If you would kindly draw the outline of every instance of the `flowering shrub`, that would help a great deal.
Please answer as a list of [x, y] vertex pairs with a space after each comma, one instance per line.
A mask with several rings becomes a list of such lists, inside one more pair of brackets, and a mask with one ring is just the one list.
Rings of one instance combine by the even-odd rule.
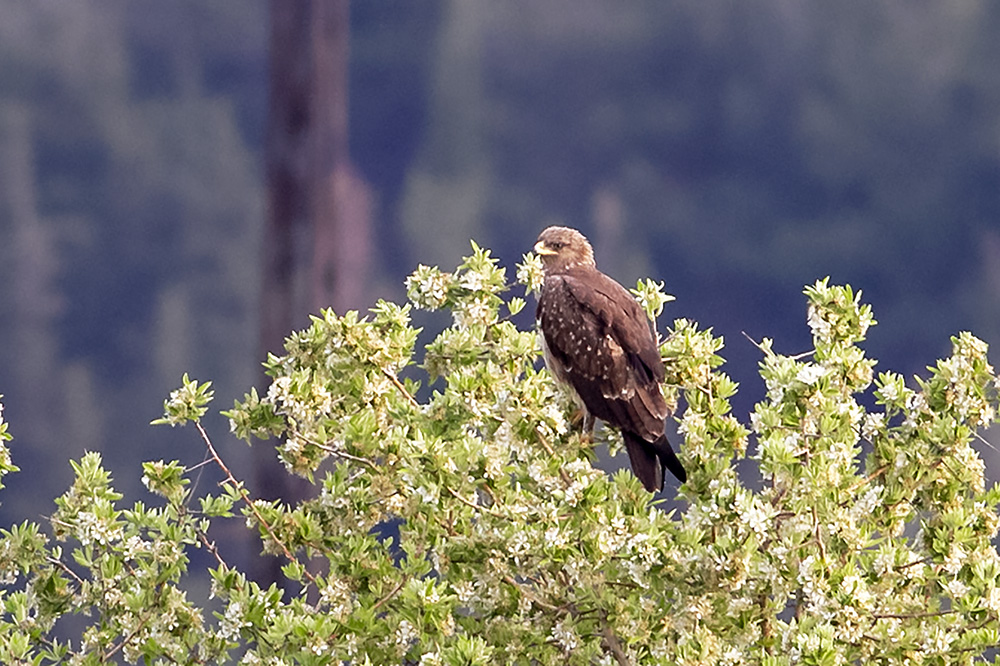
[[[805, 290], [815, 349], [798, 357], [776, 353], [771, 339], [759, 342], [767, 393], [744, 425], [730, 411], [737, 385], [720, 370], [722, 341], [687, 320], [677, 320], [660, 347], [669, 372], [664, 394], [676, 408], [688, 481], [680, 490], [686, 511], [663, 512], [627, 470], [609, 476], [591, 466], [592, 445], [572, 424], [572, 404], [539, 365], [535, 332], [518, 330], [509, 318], [527, 303], [508, 294], [506, 275], [486, 249], [477, 248], [453, 274], [421, 265], [406, 283], [413, 306], [451, 311], [454, 322], [426, 346], [420, 367], [431, 384], [423, 390], [413, 378], [416, 336], [407, 307], [381, 301], [367, 317], [326, 311], [286, 341], [285, 354], [266, 360], [272, 383], [263, 397], [252, 391], [225, 414], [238, 438], [274, 438], [287, 470], [315, 481], [317, 496], [294, 506], [259, 499], [231, 473], [200, 424], [212, 395], [209, 384], [188, 380], [168, 397], [160, 424], [192, 423], [224, 480], [219, 493], [191, 492], [197, 447], [182, 462], [146, 462], [142, 481], [160, 500], [126, 506], [93, 452], [74, 464], [76, 482], [57, 502], [49, 535], [34, 523], [13, 526], [0, 537], [0, 572], [8, 586], [0, 619], [0, 663], [107, 662], [291, 664], [709, 664], [972, 663], [1000, 644], [1000, 558], [991, 541], [997, 534], [999, 490], [985, 488], [983, 464], [971, 444], [996, 415], [997, 383], [983, 343], [965, 332], [954, 338], [953, 354], [911, 385], [894, 372], [874, 373], [875, 363], [858, 347], [874, 317], [851, 289], [820, 281]], [[227, 564], [225, 548], [211, 541], [208, 527], [239, 512], [301, 589], [296, 595], [261, 587]], [[215, 557], [211, 592], [223, 605], [210, 615], [184, 589], [190, 551], [199, 547]], [[65, 614], [84, 614], [86, 629], [69, 643], [54, 640], [54, 624]], [[669, 297], [648, 280], [635, 289], [648, 312], [657, 315]], [[530, 254], [516, 271], [519, 283], [537, 287], [541, 265]], [[732, 464], [750, 450], [760, 478], [740, 479]], [[389, 520], [399, 524], [398, 541], [376, 529]], [[857, 400], [874, 385], [871, 412]], [[12, 471], [4, 446], [0, 472]], [[603, 433], [615, 450], [616, 434]]]

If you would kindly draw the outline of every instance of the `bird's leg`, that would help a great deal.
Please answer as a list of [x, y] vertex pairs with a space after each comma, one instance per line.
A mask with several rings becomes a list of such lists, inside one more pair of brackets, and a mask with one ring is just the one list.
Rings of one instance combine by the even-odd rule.
[[570, 418], [571, 423], [574, 427], [580, 425], [582, 436], [592, 441], [593, 437], [593, 431], [595, 427], [596, 419], [586, 408], [582, 406], [573, 412]]
[[583, 438], [592, 443], [593, 441], [593, 433], [595, 426], [596, 418], [585, 408], [581, 408], [581, 417], [582, 423], [581, 434]]

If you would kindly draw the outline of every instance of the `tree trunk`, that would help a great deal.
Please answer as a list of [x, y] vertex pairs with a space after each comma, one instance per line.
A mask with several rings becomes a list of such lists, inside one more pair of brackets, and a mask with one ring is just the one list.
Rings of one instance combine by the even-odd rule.
[[[269, 204], [263, 242], [263, 281], [261, 295], [260, 358], [282, 352], [284, 339], [293, 329], [308, 325], [308, 313], [332, 306], [339, 311], [348, 305], [360, 306], [363, 296], [368, 259], [369, 197], [366, 185], [352, 173], [349, 155], [348, 118], [349, 0], [271, 0], [269, 121], [265, 160]], [[255, 446], [255, 495], [267, 499], [279, 498], [290, 503], [306, 498], [312, 489], [305, 481], [289, 476], [268, 445]], [[262, 585], [281, 580], [280, 568], [285, 562], [275, 559], [263, 560], [255, 577]], [[261, 384], [266, 387], [270, 379], [262, 377]]]

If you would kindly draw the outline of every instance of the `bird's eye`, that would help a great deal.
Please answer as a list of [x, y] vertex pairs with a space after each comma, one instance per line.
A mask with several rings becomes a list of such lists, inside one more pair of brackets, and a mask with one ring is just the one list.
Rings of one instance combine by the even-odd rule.
[[560, 241], [554, 241], [550, 243], [550, 247], [555, 250], [557, 250], [562, 249], [565, 245], [565, 243]]

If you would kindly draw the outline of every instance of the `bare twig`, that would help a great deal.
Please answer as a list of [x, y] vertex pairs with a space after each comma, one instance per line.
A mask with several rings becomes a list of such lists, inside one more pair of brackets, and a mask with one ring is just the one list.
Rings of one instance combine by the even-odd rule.
[[883, 474], [888, 470], [889, 466], [888, 464], [880, 467], [863, 479], [860, 480], [850, 486], [845, 493], [846, 496], [850, 496], [856, 490], [868, 484]]
[[[549, 456], [555, 458], [556, 456], [554, 451], [548, 443], [544, 436], [536, 429], [535, 431], [539, 441]], [[572, 483], [567, 473], [560, 466], [559, 471], [560, 475], [567, 488]]]
[[[270, 539], [279, 546], [286, 558], [293, 563], [300, 564], [295, 556], [277, 536], [271, 526], [259, 512], [252, 499], [239, 481], [234, 476], [228, 467], [218, 454], [204, 428], [199, 421], [194, 421], [196, 427], [208, 449], [212, 458], [226, 476], [226, 481], [232, 484], [239, 494], [243, 502], [250, 510], [259, 524], [263, 526]], [[302, 568], [303, 574], [311, 583], [316, 584], [315, 578], [304, 565]]]
[[209, 541], [206, 534], [199, 529], [197, 532], [200, 539], [207, 551], [213, 555], [221, 567], [228, 569], [228, 566], [219, 553], [214, 541]]
[[[774, 351], [772, 350], [765, 349], [762, 344], [757, 342], [748, 334], [744, 331], [741, 331], [744, 337], [749, 341], [763, 353], [767, 355], [774, 355]], [[793, 360], [798, 360], [815, 354], [815, 349], [813, 349], [808, 351], [793, 355], [787, 357]]]
[[742, 335], [756, 347], [760, 351], [765, 354], [769, 354], [774, 353], [766, 349], [759, 343], [752, 338], [746, 331], [741, 331]]
[[404, 576], [392, 591], [390, 591], [387, 595], [380, 599], [373, 605], [372, 610], [373, 612], [396, 596], [408, 580], [408, 576]]
[[908, 613], [883, 613], [885, 614], [876, 613], [871, 616], [875, 619], [915, 619], [944, 616], [954, 614], [958, 612], [957, 610], [942, 610], [940, 611], [931, 611]]
[[339, 457], [368, 466], [370, 468], [375, 469], [376, 467], [375, 463], [363, 457], [350, 454], [340, 449], [335, 448], [325, 444], [309, 440], [306, 440], [311, 444], [322, 450], [327, 452], [335, 456]]
[[108, 651], [102, 654], [101, 659], [102, 662], [107, 662], [118, 652], [123, 649], [124, 645], [137, 635], [145, 626], [149, 618], [147, 616], [142, 618], [142, 619], [132, 632], [122, 639], [118, 644], [114, 646]]
[[52, 564], [58, 567], [75, 580], [80, 586], [84, 586], [84, 581], [67, 565], [59, 559], [52, 557], [47, 557], [47, 560]]
[[987, 440], [981, 435], [975, 431], [974, 436], [983, 443], [996, 452], [997, 448], [994, 444]]
[[203, 461], [190, 467], [186, 467], [184, 470], [185, 474], [199, 469], [214, 462], [210, 457], [206, 457]]
[[493, 516], [497, 518], [504, 519], [507, 517], [495, 511], [490, 507], [486, 507], [472, 502], [463, 497], [455, 490], [445, 485], [446, 489], [451, 495], [462, 503], [476, 510]]
[[384, 368], [382, 370], [384, 375], [388, 378], [401, 393], [413, 406], [418, 407], [420, 406], [417, 400], [409, 392], [395, 374]]

